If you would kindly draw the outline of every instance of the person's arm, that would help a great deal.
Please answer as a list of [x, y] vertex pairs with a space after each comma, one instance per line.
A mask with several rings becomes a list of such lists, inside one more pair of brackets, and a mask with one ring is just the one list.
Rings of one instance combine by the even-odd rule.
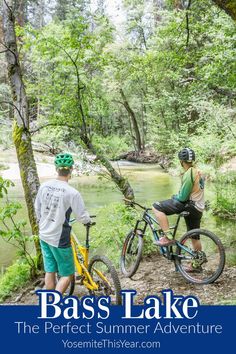
[[41, 215], [41, 188], [39, 188], [35, 201], [34, 205], [35, 209], [36, 217], [38, 222], [40, 221]]
[[75, 214], [76, 220], [84, 224], [90, 223], [91, 221], [89, 214], [85, 208], [84, 202], [79, 192], [75, 194], [72, 200], [72, 206], [71, 204], [72, 212]]
[[178, 194], [174, 196], [174, 200], [175, 199], [181, 202], [185, 202], [185, 201], [189, 200], [189, 198], [193, 188], [194, 182], [191, 176], [192, 170], [191, 172], [191, 168], [184, 174], [183, 178], [182, 183], [180, 190]]

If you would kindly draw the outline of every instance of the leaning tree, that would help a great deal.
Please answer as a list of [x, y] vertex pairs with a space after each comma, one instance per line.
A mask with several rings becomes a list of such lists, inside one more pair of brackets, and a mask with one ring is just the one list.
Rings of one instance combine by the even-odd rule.
[[[38, 234], [38, 227], [34, 207], [34, 201], [40, 184], [34, 158], [29, 127], [29, 108], [27, 96], [20, 63], [15, 30], [15, 19], [12, 0], [3, 0], [2, 14], [3, 14], [2, 24], [3, 30], [3, 40], [1, 44], [6, 55], [8, 70], [9, 83], [10, 83], [12, 99], [8, 102], [13, 108], [14, 115], [13, 128], [13, 139], [16, 150], [25, 197], [32, 233], [34, 235]], [[40, 251], [39, 242], [36, 238], [35, 244], [37, 256], [40, 257]]]

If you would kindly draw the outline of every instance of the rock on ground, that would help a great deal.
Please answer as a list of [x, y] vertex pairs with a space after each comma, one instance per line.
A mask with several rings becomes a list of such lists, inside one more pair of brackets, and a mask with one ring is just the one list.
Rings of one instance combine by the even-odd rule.
[[[142, 304], [144, 299], [147, 295], [155, 295], [161, 297], [161, 291], [164, 289], [172, 289], [176, 295], [184, 295], [182, 296], [192, 295], [197, 296], [201, 304], [215, 305], [220, 304], [236, 304], [236, 267], [226, 267], [223, 273], [217, 281], [212, 284], [206, 285], [197, 285], [188, 283], [178, 272], [175, 272], [174, 264], [169, 262], [158, 254], [154, 254], [151, 256], [143, 259], [137, 272], [132, 279], [125, 278], [120, 274], [122, 289], [133, 289], [137, 291], [135, 302], [138, 304]], [[6, 304], [37, 304], [37, 297], [30, 286], [29, 289], [26, 293], [23, 288], [13, 295], [6, 302]], [[87, 290], [84, 287], [76, 285], [75, 294], [80, 297], [88, 294]], [[22, 297], [19, 295], [24, 292]], [[17, 302], [16, 300], [20, 298]]]

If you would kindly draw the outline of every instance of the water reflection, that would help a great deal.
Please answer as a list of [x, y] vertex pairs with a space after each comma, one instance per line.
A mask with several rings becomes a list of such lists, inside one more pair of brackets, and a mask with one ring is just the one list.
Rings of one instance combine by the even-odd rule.
[[[180, 185], [180, 179], [177, 177], [173, 177], [166, 173], [157, 165], [146, 165], [123, 162], [119, 162], [119, 167], [123, 175], [128, 177], [131, 184], [135, 192], [136, 200], [147, 205], [151, 205], [154, 201], [166, 199], [177, 192]], [[122, 201], [122, 195], [114, 186], [112, 182], [102, 179], [97, 176], [84, 176], [80, 177], [74, 177], [69, 183], [79, 190], [83, 197], [88, 210], [94, 213], [96, 209], [112, 203]], [[208, 229], [217, 234], [222, 240], [226, 248], [229, 258], [235, 257], [236, 237], [236, 223], [232, 221], [226, 221], [216, 217], [212, 216], [211, 212], [205, 212], [202, 223], [202, 227]], [[0, 239], [0, 267], [9, 265], [16, 256], [16, 252], [14, 248]], [[18, 180], [15, 186], [9, 192], [9, 198], [20, 201], [23, 205], [23, 209], [19, 213], [19, 219], [26, 219], [26, 208], [22, 188]], [[214, 189], [214, 185], [208, 184], [206, 188], [206, 198], [213, 202], [215, 194]], [[185, 224], [182, 222], [179, 229], [179, 237], [185, 230]], [[174, 221], [174, 217], [169, 218]], [[230, 245], [235, 247], [230, 249]]]

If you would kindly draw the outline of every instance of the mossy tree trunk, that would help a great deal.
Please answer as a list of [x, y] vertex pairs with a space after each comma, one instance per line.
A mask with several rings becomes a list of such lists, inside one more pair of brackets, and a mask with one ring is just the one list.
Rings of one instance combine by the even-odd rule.
[[[36, 217], [34, 210], [34, 202], [39, 186], [40, 185], [33, 153], [29, 128], [29, 116], [28, 101], [22, 76], [22, 72], [19, 60], [19, 56], [16, 39], [15, 28], [15, 19], [12, 8], [12, 0], [3, 0], [3, 23], [4, 45], [6, 49], [6, 56], [8, 67], [8, 73], [12, 96], [12, 102], [14, 109], [13, 140], [15, 145], [21, 176], [22, 183], [24, 190], [25, 198], [27, 206], [30, 223], [33, 235], [38, 234], [38, 227]], [[39, 243], [36, 239], [35, 244], [38, 259], [41, 259], [41, 255], [40, 250]]]
[[137, 120], [136, 115], [133, 110], [130, 106], [128, 101], [123, 90], [124, 89], [120, 89], [120, 93], [123, 101], [122, 103], [127, 111], [131, 119], [132, 124], [135, 135], [135, 139], [137, 151], [140, 152], [138, 151], [144, 150], [144, 146], [142, 144], [141, 136]]
[[235, 22], [236, 20], [236, 1], [234, 0], [213, 0], [213, 2], [226, 12]]
[[130, 200], [134, 200], [134, 193], [132, 188], [128, 180], [115, 170], [110, 162], [106, 157], [103, 152], [92, 144], [92, 141], [89, 135], [87, 124], [87, 118], [86, 107], [84, 107], [82, 103], [82, 99], [81, 90], [83, 89], [83, 85], [81, 85], [78, 63], [71, 57], [67, 51], [62, 48], [67, 56], [71, 61], [74, 67], [77, 80], [77, 106], [78, 110], [79, 122], [80, 122], [77, 127], [80, 131], [79, 135], [81, 140], [85, 145], [88, 149], [88, 150], [92, 152], [106, 169], [111, 179], [122, 193], [124, 197]]
[[101, 150], [93, 145], [88, 136], [82, 135], [81, 134], [81, 139], [90, 152], [92, 152], [101, 163], [106, 169], [109, 175], [118, 188], [124, 196], [125, 198], [130, 200], [134, 200], [134, 193], [129, 181], [115, 170], [108, 159], [106, 158]]

